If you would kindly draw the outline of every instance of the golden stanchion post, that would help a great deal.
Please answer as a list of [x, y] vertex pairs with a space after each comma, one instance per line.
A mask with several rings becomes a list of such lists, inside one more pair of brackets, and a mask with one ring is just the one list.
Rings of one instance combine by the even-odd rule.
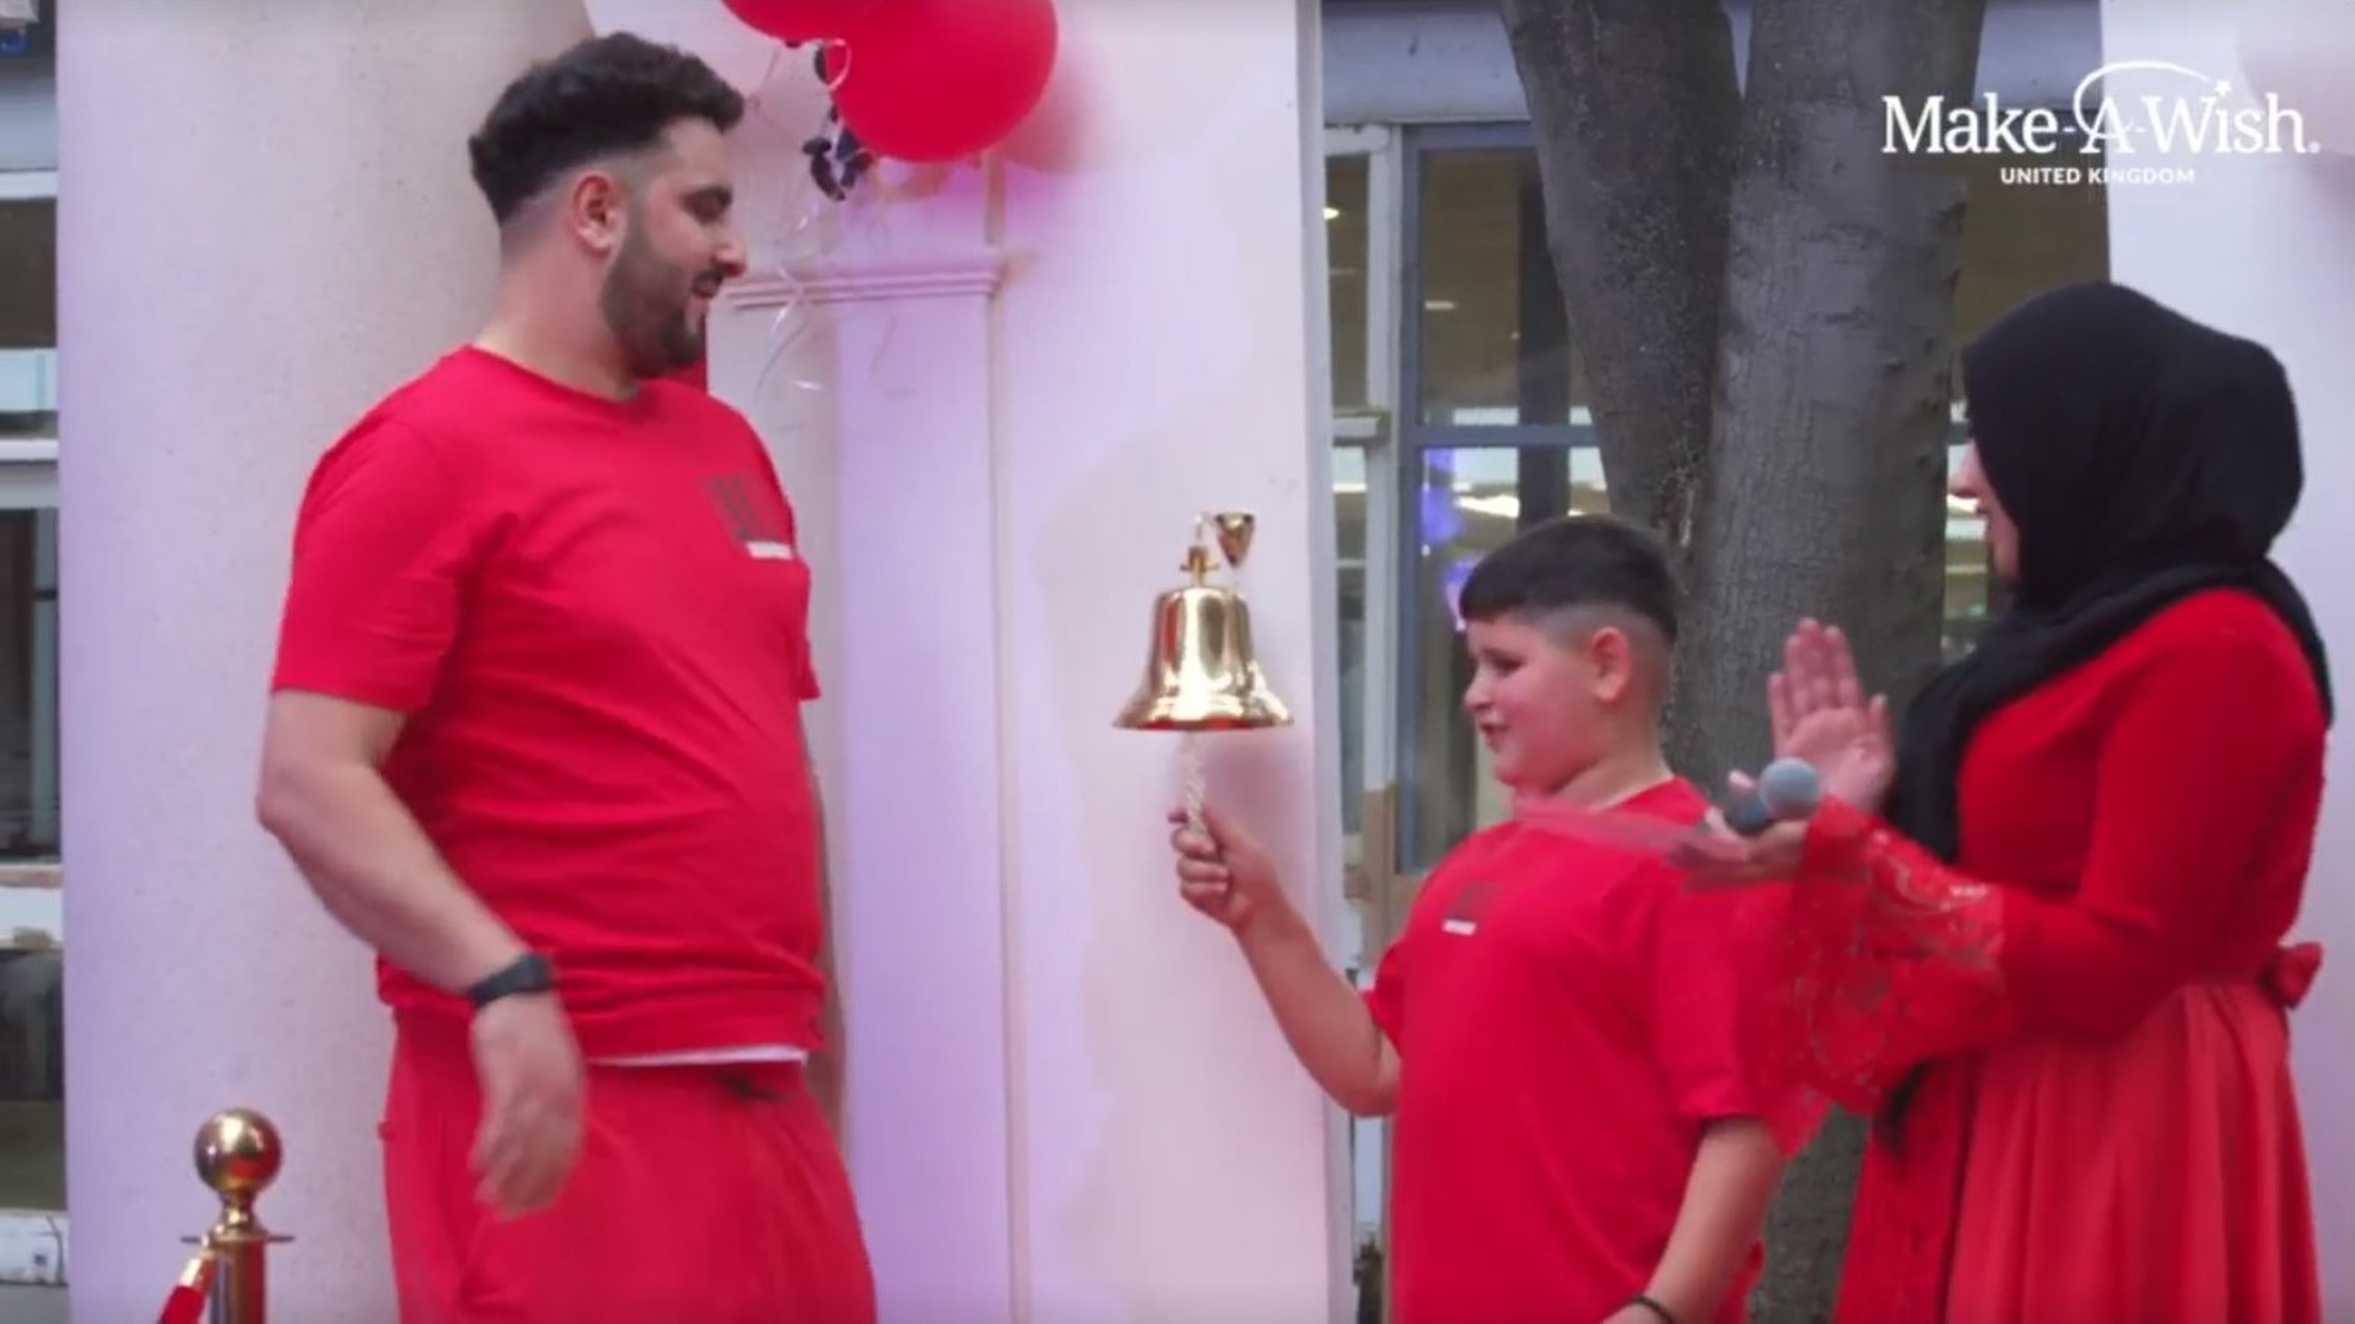
[[197, 1132], [194, 1149], [195, 1166], [200, 1177], [220, 1198], [222, 1212], [204, 1237], [189, 1239], [204, 1247], [216, 1264], [211, 1293], [211, 1324], [267, 1324], [266, 1247], [293, 1238], [269, 1232], [254, 1213], [254, 1200], [277, 1177], [283, 1157], [282, 1143], [271, 1121], [248, 1109], [232, 1109], [214, 1115]]

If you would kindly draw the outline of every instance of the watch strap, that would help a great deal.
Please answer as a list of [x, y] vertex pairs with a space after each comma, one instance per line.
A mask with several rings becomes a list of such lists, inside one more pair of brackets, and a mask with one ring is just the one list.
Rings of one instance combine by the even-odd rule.
[[470, 986], [465, 991], [466, 999], [478, 1010], [501, 998], [518, 994], [554, 991], [556, 984], [553, 966], [545, 956], [535, 952], [528, 952], [508, 965]]

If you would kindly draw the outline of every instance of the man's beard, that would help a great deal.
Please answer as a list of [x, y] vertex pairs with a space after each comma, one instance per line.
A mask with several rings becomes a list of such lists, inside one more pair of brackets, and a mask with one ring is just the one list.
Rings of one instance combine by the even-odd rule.
[[663, 263], [643, 241], [641, 230], [631, 229], [600, 291], [600, 310], [633, 375], [642, 379], [667, 376], [702, 362], [705, 352], [705, 329], [689, 319], [688, 310], [697, 277]]

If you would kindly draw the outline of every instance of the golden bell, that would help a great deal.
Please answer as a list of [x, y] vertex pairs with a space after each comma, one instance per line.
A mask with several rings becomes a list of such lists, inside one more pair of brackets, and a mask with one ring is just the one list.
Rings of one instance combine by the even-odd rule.
[[1249, 513], [1229, 512], [1205, 516], [1197, 525], [1197, 538], [1181, 566], [1192, 578], [1188, 585], [1159, 595], [1153, 611], [1153, 630], [1143, 685], [1114, 721], [1126, 729], [1191, 731], [1261, 728], [1288, 725], [1292, 719], [1285, 705], [1270, 691], [1253, 653], [1248, 606], [1236, 590], [1207, 583], [1212, 561], [1204, 526], [1215, 525], [1219, 547], [1229, 565], [1238, 569], [1249, 549], [1256, 521]]

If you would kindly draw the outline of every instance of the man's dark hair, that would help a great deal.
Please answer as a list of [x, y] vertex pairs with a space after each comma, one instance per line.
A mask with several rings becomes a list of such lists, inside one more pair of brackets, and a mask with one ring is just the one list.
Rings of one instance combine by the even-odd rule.
[[1666, 556], [1657, 540], [1637, 526], [1607, 516], [1571, 515], [1528, 528], [1483, 558], [1466, 581], [1458, 606], [1465, 621], [1488, 621], [1519, 613], [1540, 622], [1566, 610], [1596, 608], [1630, 612], [1658, 629], [1662, 644], [1672, 645], [1677, 635], [1677, 589]]
[[506, 88], [468, 144], [473, 176], [502, 225], [560, 175], [606, 156], [642, 151], [658, 142], [665, 128], [686, 117], [707, 120], [723, 133], [733, 128], [744, 113], [744, 98], [694, 55], [618, 32], [580, 42], [555, 58], [535, 65]]

